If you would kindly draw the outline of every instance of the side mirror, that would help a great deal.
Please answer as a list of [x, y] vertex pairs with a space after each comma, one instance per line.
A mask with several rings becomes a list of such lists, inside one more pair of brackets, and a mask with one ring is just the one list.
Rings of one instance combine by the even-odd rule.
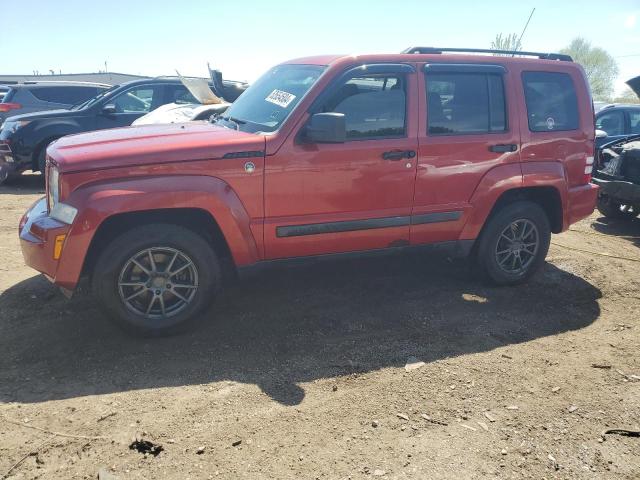
[[346, 125], [344, 113], [317, 113], [312, 115], [305, 132], [305, 137], [308, 142], [315, 143], [341, 143], [345, 142], [346, 136]]
[[598, 129], [596, 129], [595, 132], [595, 138], [599, 139], [606, 138], [608, 135], [606, 131]]
[[106, 104], [102, 109], [102, 113], [108, 115], [115, 114], [117, 111], [116, 105], [114, 104]]

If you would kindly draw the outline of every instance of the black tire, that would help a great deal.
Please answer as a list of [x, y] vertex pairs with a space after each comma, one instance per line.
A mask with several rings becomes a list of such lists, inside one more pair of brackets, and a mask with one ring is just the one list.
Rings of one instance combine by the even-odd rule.
[[[476, 254], [476, 261], [482, 272], [494, 283], [498, 285], [514, 285], [522, 283], [529, 279], [544, 263], [549, 247], [551, 234], [549, 220], [546, 214], [538, 204], [527, 201], [519, 201], [502, 208], [491, 216], [486, 223], [479, 239]], [[515, 240], [510, 243], [502, 234], [509, 228], [507, 236], [513, 235], [515, 239], [521, 233], [526, 233], [528, 227], [536, 236], [537, 246], [533, 247], [524, 240]], [[533, 236], [526, 236], [527, 240], [532, 240]], [[513, 262], [513, 269], [509, 269]]]
[[37, 170], [44, 175], [45, 171], [46, 161], [46, 153], [48, 146], [52, 144], [58, 138], [49, 138], [43, 142], [40, 146], [36, 160], [36, 164], [32, 166], [34, 167], [34, 172], [36, 168]]
[[37, 167], [41, 174], [45, 175], [46, 159], [46, 151], [48, 144], [42, 147], [38, 154], [37, 161]]
[[597, 208], [599, 212], [607, 218], [620, 219], [634, 219], [639, 213], [636, 207], [632, 206], [632, 210], [622, 210], [623, 204], [614, 200], [610, 196], [603, 194], [599, 194], [597, 201]]
[[[172, 224], [150, 224], [131, 229], [112, 240], [97, 260], [92, 277], [92, 292], [110, 313], [110, 319], [132, 333], [144, 336], [163, 336], [181, 332], [194, 323], [211, 303], [221, 283], [220, 265], [214, 250], [204, 238], [191, 230]], [[172, 267], [176, 261], [188, 266], [172, 276], [162, 273], [179, 269]], [[178, 287], [178, 282], [186, 283], [179, 276], [187, 276], [187, 283], [196, 287]], [[159, 272], [154, 276], [144, 272], [144, 268]], [[176, 307], [173, 311], [164, 311], [167, 305]], [[153, 258], [145, 263], [144, 258], [139, 256], [146, 252], [146, 258]], [[134, 281], [143, 285], [122, 285]], [[128, 296], [133, 295], [133, 299], [126, 303]], [[147, 312], [141, 312], [147, 306]]]

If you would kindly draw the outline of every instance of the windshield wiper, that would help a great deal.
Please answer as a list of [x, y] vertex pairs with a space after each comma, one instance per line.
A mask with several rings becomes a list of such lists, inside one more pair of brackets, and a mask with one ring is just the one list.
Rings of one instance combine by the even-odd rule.
[[240, 129], [240, 125], [244, 124], [247, 122], [246, 121], [229, 116], [222, 116], [221, 119], [229, 123], [231, 123], [235, 125], [235, 129], [238, 130]]

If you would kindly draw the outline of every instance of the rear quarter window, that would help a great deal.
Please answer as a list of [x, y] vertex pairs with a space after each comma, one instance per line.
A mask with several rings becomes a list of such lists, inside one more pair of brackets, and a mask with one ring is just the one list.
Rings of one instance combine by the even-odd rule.
[[522, 76], [528, 119], [529, 131], [536, 132], [565, 131], [579, 129], [579, 123], [578, 102], [574, 84], [570, 75], [565, 73], [551, 72], [524, 72]]
[[16, 90], [11, 88], [4, 94], [3, 98], [0, 101], [0, 103], [10, 103], [14, 97], [15, 95]]

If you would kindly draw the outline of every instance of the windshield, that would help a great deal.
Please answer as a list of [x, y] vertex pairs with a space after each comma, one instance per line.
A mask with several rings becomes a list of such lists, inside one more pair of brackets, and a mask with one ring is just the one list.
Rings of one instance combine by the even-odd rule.
[[96, 96], [78, 104], [72, 106], [70, 110], [78, 110], [93, 105], [101, 99], [111, 95], [114, 91], [120, 87], [120, 85], [115, 85], [103, 91]]
[[275, 67], [270, 70], [259, 79], [238, 98], [221, 117], [216, 118], [215, 122], [231, 128], [251, 133], [276, 131], [307, 92], [315, 83], [326, 68], [326, 66], [285, 64]]

